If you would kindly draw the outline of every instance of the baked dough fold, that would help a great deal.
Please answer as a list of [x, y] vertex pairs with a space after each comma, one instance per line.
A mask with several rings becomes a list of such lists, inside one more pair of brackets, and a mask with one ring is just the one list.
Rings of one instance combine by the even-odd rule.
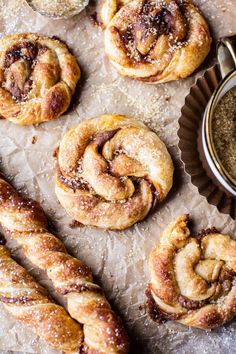
[[191, 237], [189, 229], [187, 225], [189, 219], [187, 215], [183, 215], [177, 218], [175, 222], [171, 223], [163, 233], [158, 244], [151, 254], [149, 259], [150, 283], [147, 290], [149, 311], [153, 319], [160, 322], [164, 320], [172, 319], [186, 325], [207, 330], [223, 325], [233, 317], [236, 313], [236, 242], [227, 235], [220, 234], [214, 229], [209, 229], [203, 232], [198, 237]]
[[112, 230], [122, 230], [145, 218], [157, 202], [163, 201], [172, 186], [173, 172], [173, 166], [171, 158], [164, 144], [157, 135], [140, 122], [124, 116], [107, 114], [99, 117], [82, 121], [78, 126], [68, 131], [61, 141], [57, 154], [57, 162], [55, 171], [56, 193], [61, 204], [73, 219], [85, 225], [89, 225]]
[[130, 1], [108, 0], [103, 0], [101, 5], [100, 14], [103, 23], [105, 27], [105, 51], [111, 62], [116, 68], [121, 75], [126, 76], [152, 84], [181, 79], [186, 77], [193, 73], [198, 66], [203, 62], [209, 52], [211, 43], [211, 38], [207, 24], [201, 13], [193, 4], [191, 0], [187, 0], [183, 1], [179, 0], [134, 0]]
[[27, 125], [36, 124], [58, 118], [62, 114], [66, 111], [69, 106], [73, 94], [80, 76], [80, 69], [75, 58], [69, 51], [66, 45], [58, 39], [32, 33], [11, 34], [0, 40], [0, 114], [2, 117], [20, 125]]

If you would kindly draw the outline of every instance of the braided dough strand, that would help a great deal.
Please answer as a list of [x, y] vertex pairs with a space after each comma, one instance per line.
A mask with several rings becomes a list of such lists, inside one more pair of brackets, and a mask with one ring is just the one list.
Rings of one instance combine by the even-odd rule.
[[152, 252], [149, 259], [149, 267], [151, 280], [147, 291], [149, 308], [153, 318], [158, 321], [173, 319], [183, 324], [204, 329], [211, 329], [222, 325], [231, 319], [236, 313], [236, 241], [232, 240], [228, 235], [224, 235], [217, 233], [213, 230], [209, 230], [196, 238], [190, 237], [190, 232], [187, 226], [188, 220], [188, 215], [182, 215], [169, 225], [161, 237], [157, 246]]
[[102, 116], [82, 121], [78, 126], [67, 132], [61, 141], [57, 155], [57, 163], [55, 171], [56, 193], [61, 204], [72, 218], [84, 224], [112, 230], [122, 230], [145, 218], [155, 205], [156, 201], [160, 202], [164, 199], [172, 186], [173, 172], [173, 163], [164, 143], [159, 139], [157, 135], [140, 122], [124, 116], [112, 114]]
[[104, 36], [105, 40], [105, 50], [111, 62], [116, 68], [121, 75], [126, 76], [152, 84], [177, 80], [189, 76], [203, 61], [209, 52], [211, 43], [211, 39], [207, 23], [198, 9], [192, 3], [192, 1], [166, 0], [134, 0], [130, 1], [108, 0], [103, 0], [100, 13], [102, 21], [106, 27]]
[[0, 179], [0, 223], [3, 227], [21, 247], [25, 255], [33, 264], [46, 271], [49, 278], [51, 279], [56, 291], [60, 294], [66, 297], [69, 315], [83, 325], [85, 347], [89, 353], [128, 353], [128, 339], [120, 319], [113, 312], [100, 287], [93, 283], [92, 273], [86, 265], [79, 260], [69, 255], [61, 241], [47, 231], [47, 223], [45, 215], [39, 204], [31, 200], [27, 200], [20, 197], [10, 184], [3, 179]]
[[79, 352], [83, 339], [83, 332], [80, 325], [70, 318], [70, 317], [62, 307], [52, 302], [47, 296], [46, 290], [42, 287], [31, 277], [27, 271], [15, 262], [11, 257], [10, 253], [5, 246], [0, 244], [0, 300], [9, 313], [26, 325], [41, 338], [57, 349], [66, 352]]
[[73, 94], [80, 76], [80, 69], [76, 60], [63, 42], [55, 38], [52, 38], [32, 33], [17, 34], [9, 35], [0, 40], [0, 113], [2, 117], [20, 125], [27, 125], [39, 123], [57, 118], [66, 111], [69, 106]]

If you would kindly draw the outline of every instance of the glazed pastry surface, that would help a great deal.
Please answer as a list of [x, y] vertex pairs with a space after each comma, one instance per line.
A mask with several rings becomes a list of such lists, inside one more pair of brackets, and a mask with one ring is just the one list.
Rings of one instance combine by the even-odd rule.
[[227, 235], [220, 234], [214, 229], [206, 230], [196, 237], [191, 237], [189, 229], [187, 225], [189, 219], [188, 215], [183, 215], [177, 218], [175, 222], [171, 223], [163, 233], [158, 244], [151, 254], [149, 259], [150, 281], [147, 291], [149, 309], [152, 318], [158, 322], [169, 320], [175, 320], [185, 325], [207, 330], [223, 325], [233, 317], [236, 313], [236, 242]]
[[71, 317], [75, 319], [83, 326], [84, 342], [81, 348], [82, 353], [97, 354], [123, 354], [128, 352], [129, 342], [121, 321], [112, 310], [102, 290], [98, 285], [94, 284], [92, 274], [90, 270], [84, 263], [68, 254], [62, 242], [48, 231], [48, 227], [46, 217], [43, 210], [37, 202], [29, 199], [23, 199], [6, 180], [0, 177], [0, 223], [4, 229], [20, 246], [26, 256], [33, 264], [46, 271], [48, 277], [52, 282], [57, 293], [65, 296], [68, 311]]
[[61, 204], [72, 218], [83, 224], [113, 230], [121, 230], [129, 227], [146, 217], [156, 204], [164, 199], [172, 186], [173, 174], [173, 163], [164, 143], [159, 139], [157, 135], [140, 122], [133, 119], [118, 115], [104, 115], [99, 117], [83, 121], [76, 127], [67, 132], [60, 143], [57, 155], [57, 163], [55, 171], [56, 193]]
[[76, 60], [63, 42], [56, 38], [52, 38], [32, 33], [11, 34], [0, 40], [0, 114], [2, 117], [20, 125], [31, 125], [58, 118], [62, 114], [68, 109], [73, 94], [80, 76], [80, 69]]
[[74, 321], [67, 313], [64, 308], [54, 303], [47, 295], [46, 290], [33, 279], [26, 270], [14, 261], [11, 257], [9, 250], [3, 244], [3, 240], [0, 235], [0, 300], [9, 313], [17, 319], [26, 325], [42, 339], [58, 350], [65, 352], [79, 352], [83, 339], [83, 333], [79, 324]]
[[103, 0], [101, 5], [100, 14], [102, 20], [105, 27], [105, 51], [111, 62], [116, 68], [121, 75], [126, 76], [152, 84], [181, 79], [186, 77], [193, 73], [196, 69], [204, 60], [209, 52], [211, 43], [211, 38], [207, 24], [201, 13], [193, 4], [191, 0], [153, 0], [134, 0], [130, 1], [108, 0]]

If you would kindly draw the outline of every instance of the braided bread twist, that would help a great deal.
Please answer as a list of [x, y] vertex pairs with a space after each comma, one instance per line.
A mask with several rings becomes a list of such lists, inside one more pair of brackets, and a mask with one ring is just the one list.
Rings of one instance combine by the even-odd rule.
[[182, 215], [174, 222], [169, 225], [162, 235], [159, 243], [150, 255], [149, 264], [150, 274], [151, 280], [147, 292], [150, 313], [154, 320], [159, 321], [171, 319], [175, 320], [183, 324], [203, 329], [211, 329], [222, 325], [231, 319], [236, 313], [236, 242], [227, 235], [218, 234], [215, 229], [209, 229], [203, 232], [197, 238], [190, 237], [190, 232], [187, 226], [188, 220], [188, 215]]
[[74, 321], [70, 317], [62, 307], [52, 302], [47, 296], [46, 290], [35, 281], [24, 268], [19, 265], [12, 259], [9, 251], [3, 244], [3, 239], [0, 237], [0, 300], [11, 315], [30, 327], [30, 329], [56, 349], [68, 352], [78, 352], [83, 340], [83, 333], [79, 324]]
[[94, 284], [91, 272], [87, 266], [79, 260], [69, 255], [61, 241], [47, 231], [47, 222], [46, 217], [42, 209], [38, 203], [34, 201], [21, 198], [11, 185], [2, 178], [0, 178], [0, 224], [21, 247], [25, 255], [33, 264], [46, 271], [48, 276], [51, 280], [57, 292], [66, 297], [69, 315], [83, 325], [84, 337], [84, 351], [90, 353], [127, 353], [129, 345], [127, 336], [120, 320], [112, 310], [101, 289], [98, 285]]
[[17, 124], [23, 125], [27, 125], [39, 123], [57, 118], [66, 111], [70, 104], [72, 95], [75, 91], [76, 85], [80, 77], [80, 70], [76, 60], [69, 51], [66, 45], [56, 38], [51, 38], [37, 34], [29, 33], [17, 34], [9, 35], [0, 40], [0, 112], [1, 116]]
[[56, 194], [61, 204], [72, 218], [86, 225], [96, 226], [100, 228], [122, 230], [145, 218], [157, 203], [164, 199], [172, 186], [173, 172], [173, 166], [171, 158], [164, 143], [159, 139], [157, 135], [140, 122], [124, 116], [107, 114], [99, 117], [82, 121], [77, 127], [68, 131], [61, 141], [57, 155], [56, 180]]
[[134, 0], [130, 1], [110, 0], [103, 0], [100, 13], [103, 22], [106, 27], [105, 32], [105, 51], [112, 63], [121, 75], [130, 77], [153, 84], [163, 82], [184, 78], [190, 75], [203, 61], [209, 52], [211, 43], [211, 39], [207, 23], [197, 8], [193, 5], [191, 0]]

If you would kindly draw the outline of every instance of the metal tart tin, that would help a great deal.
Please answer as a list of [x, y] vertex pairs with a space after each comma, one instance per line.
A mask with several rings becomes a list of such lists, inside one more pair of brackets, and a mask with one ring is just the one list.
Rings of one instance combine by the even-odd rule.
[[218, 181], [222, 186], [232, 197], [236, 198], [236, 180], [228, 173], [218, 156], [213, 141], [213, 135], [212, 122], [214, 111], [220, 99], [231, 89], [236, 86], [236, 36], [223, 38], [218, 42], [217, 51], [219, 65], [222, 81], [221, 81], [212, 95], [208, 103], [204, 114], [202, 128], [202, 136], [203, 150], [210, 168]]
[[182, 114], [179, 120], [179, 128], [178, 133], [181, 156], [186, 173], [190, 176], [192, 184], [196, 186], [200, 194], [205, 197], [209, 203], [216, 206], [220, 212], [228, 214], [234, 219], [236, 219], [236, 198], [234, 181], [232, 181], [232, 177], [224, 174], [221, 161], [219, 161], [213, 145], [211, 126], [212, 112], [219, 99], [232, 87], [236, 84], [236, 77], [235, 60], [232, 56], [235, 52], [233, 48], [235, 37], [231, 37], [230, 51], [226, 45], [228, 38], [221, 39], [217, 47], [219, 63], [206, 71], [203, 76], [198, 79], [195, 84], [191, 87], [190, 92], [185, 99], [185, 103], [181, 111]]
[[[39, 13], [44, 16], [48, 17], [52, 19], [67, 19], [73, 17], [81, 12], [88, 4], [89, 0], [83, 0], [83, 4], [80, 6], [64, 15], [57, 15], [51, 14], [47, 12], [40, 9], [33, 4], [33, 0], [25, 0], [30, 7], [35, 11]], [[52, 1], [54, 0], [50, 0]]]

